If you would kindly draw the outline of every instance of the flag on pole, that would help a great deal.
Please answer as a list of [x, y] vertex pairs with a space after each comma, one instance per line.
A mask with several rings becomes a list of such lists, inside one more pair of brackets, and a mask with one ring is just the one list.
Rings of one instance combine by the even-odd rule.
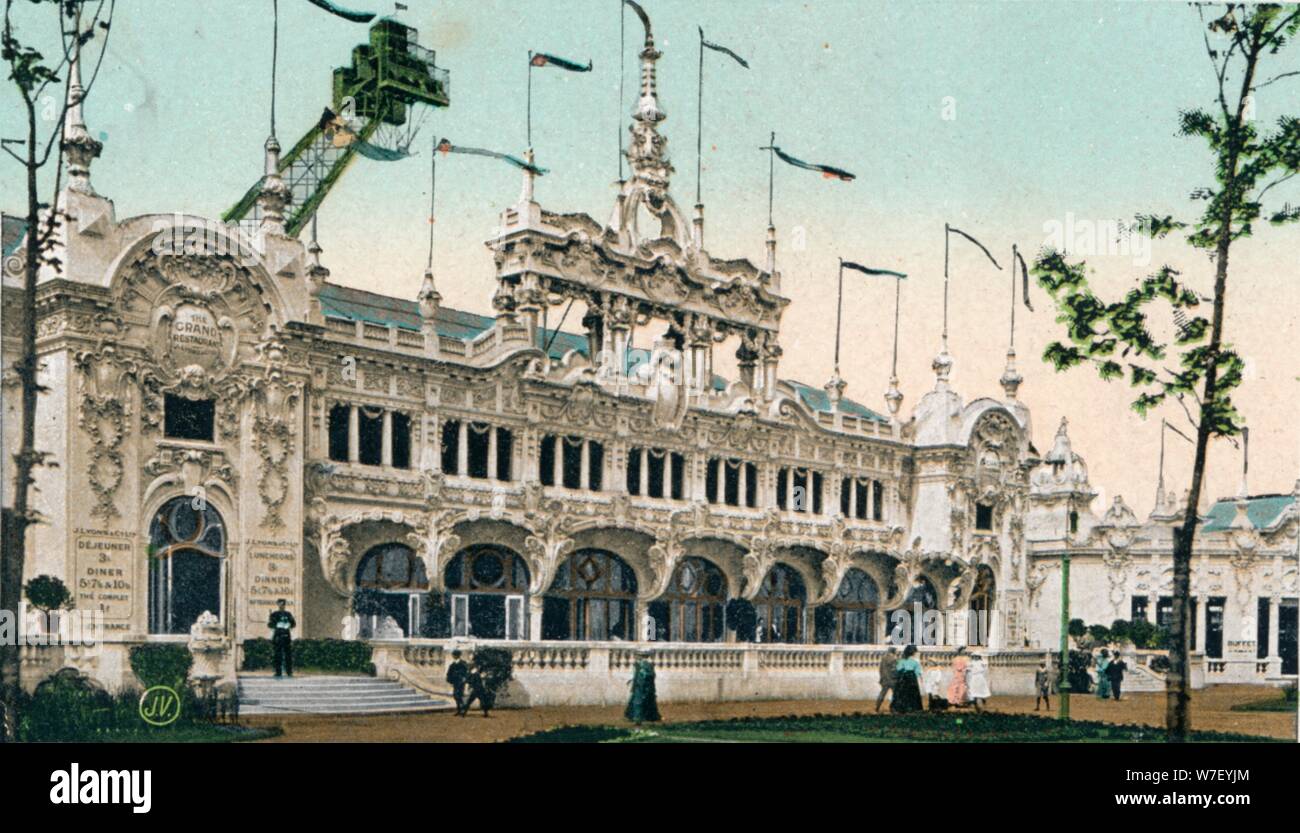
[[702, 44], [705, 48], [728, 55], [741, 65], [742, 67], [749, 68], [748, 62], [742, 58], [736, 53], [729, 48], [707, 41], [704, 37], [703, 28], [698, 26]]
[[948, 226], [948, 231], [959, 234], [974, 244], [982, 250], [995, 267], [1001, 270], [1002, 268], [995, 258], [987, 248], [972, 236], [954, 227]]
[[485, 149], [463, 146], [454, 146], [448, 139], [442, 138], [434, 150], [444, 154], [455, 153], [478, 155], [499, 159], [507, 162], [521, 169], [529, 171], [539, 176], [547, 173], [547, 169], [538, 167], [511, 155]]
[[792, 166], [822, 173], [824, 178], [831, 179], [837, 179], [848, 182], [856, 179], [855, 175], [842, 169], [828, 165], [809, 163], [789, 155], [776, 146], [772, 145], [765, 149], [771, 149], [781, 160]]
[[1021, 268], [1023, 280], [1023, 289], [1022, 293], [1024, 305], [1031, 311], [1035, 311], [1029, 298], [1030, 281], [1028, 268], [1022, 254], [1017, 249], [1016, 255]]
[[337, 16], [353, 22], [362, 23], [370, 22], [377, 15], [372, 12], [356, 11], [338, 5], [330, 0], [307, 0], [312, 4]]
[[588, 72], [592, 70], [594, 64], [589, 60], [585, 66], [563, 58], [546, 53], [534, 52], [530, 58], [531, 67], [539, 67], [554, 66], [572, 72]]
[[843, 261], [842, 265], [847, 268], [859, 271], [866, 275], [881, 276], [890, 276], [902, 279], [906, 279], [907, 275], [899, 272], [883, 269], [878, 269], [869, 267], [850, 261]]

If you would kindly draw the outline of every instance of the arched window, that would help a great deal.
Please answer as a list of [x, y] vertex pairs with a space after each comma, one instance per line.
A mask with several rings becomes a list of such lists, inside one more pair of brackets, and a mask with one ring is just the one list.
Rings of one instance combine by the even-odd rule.
[[987, 646], [991, 621], [991, 612], [993, 608], [996, 584], [993, 572], [987, 565], [981, 565], [978, 569], [975, 584], [971, 591], [967, 631], [967, 644]]
[[448, 565], [445, 572], [445, 582], [450, 598], [451, 636], [471, 636], [484, 639], [521, 639], [525, 637], [527, 625], [525, 602], [529, 579], [527, 567], [523, 559], [511, 550], [493, 545], [478, 545], [461, 551]]
[[660, 598], [649, 605], [649, 612], [654, 624], [654, 639], [688, 642], [718, 642], [723, 640], [727, 584], [725, 577], [719, 568], [701, 557], [686, 557], [679, 564], [667, 589]]
[[[938, 633], [927, 636], [925, 616], [926, 612], [938, 609], [938, 595], [931, 580], [923, 576], [918, 576], [905, 595], [902, 607], [890, 612], [887, 619], [886, 629], [891, 641], [919, 644], [942, 644], [943, 632], [941, 626]], [[931, 643], [930, 636], [939, 641]]]
[[630, 567], [616, 555], [602, 550], [586, 549], [573, 553], [559, 568], [550, 588], [544, 597], [542, 639], [603, 640], [631, 641], [637, 639], [634, 618], [634, 605], [637, 588], [636, 576]]
[[424, 635], [428, 613], [426, 599], [429, 584], [422, 559], [408, 546], [396, 543], [378, 545], [367, 551], [358, 564], [356, 582], [359, 594], [356, 612], [361, 616], [361, 637], [366, 638], [386, 638]]
[[864, 571], [855, 568], [849, 570], [843, 578], [835, 597], [817, 610], [817, 642], [824, 644], [869, 644], [875, 642], [875, 618], [879, 600], [879, 590], [874, 580]]
[[765, 577], [754, 601], [756, 612], [758, 641], [793, 643], [802, 642], [803, 626], [803, 610], [806, 597], [804, 582], [795, 569], [783, 564], [775, 564]]
[[223, 572], [226, 537], [221, 516], [209, 505], [196, 509], [197, 499], [184, 495], [168, 501], [155, 516], [150, 527], [149, 562], [149, 632], [153, 634], [187, 634], [203, 612], [208, 611], [224, 620], [222, 601]]

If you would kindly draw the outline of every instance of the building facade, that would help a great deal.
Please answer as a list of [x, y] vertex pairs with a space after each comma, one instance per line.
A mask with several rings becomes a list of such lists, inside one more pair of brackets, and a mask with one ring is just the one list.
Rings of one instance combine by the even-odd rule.
[[[1057, 644], [1060, 554], [1074, 554], [1073, 615], [1104, 622], [1138, 612], [1158, 617], [1169, 549], [1166, 517], [1139, 526], [1119, 505], [1094, 518], [1086, 470], [1062, 431], [1046, 458], [1036, 451], [1011, 352], [999, 394], [967, 402], [948, 382], [953, 360], [945, 349], [934, 361], [935, 382], [908, 417], [895, 379], [883, 415], [847, 399], [840, 378], [818, 388], [780, 377], [782, 291], [771, 227], [765, 267], [708, 253], [701, 205], [688, 220], [669, 194], [671, 172], [654, 78], [658, 53], [648, 29], [626, 155], [632, 169], [606, 222], [540, 207], [529, 172], [489, 246], [498, 277], [491, 318], [442, 307], [431, 270], [413, 301], [331, 284], [318, 247], [284, 235], [285, 190], [270, 145], [257, 229], [241, 231], [204, 218], [167, 214], [121, 219], [89, 180], [99, 148], [71, 107], [58, 269], [43, 273], [36, 295], [42, 385], [36, 444], [60, 464], [37, 472], [39, 523], [29, 530], [26, 576], [57, 575], [74, 590], [79, 607], [102, 612], [107, 643], [98, 650], [26, 649], [27, 683], [65, 664], [80, 667], [112, 686], [131, 682], [125, 649], [147, 641], [190, 643], [206, 677], [233, 677], [244, 640], [267, 637], [267, 614], [284, 598], [304, 637], [370, 640], [379, 672], [418, 687], [439, 687], [451, 645], [494, 643], [513, 649], [523, 703], [620, 701], [637, 651], [653, 650], [664, 699], [859, 696], [872, 690], [894, 610], [944, 613], [927, 653], [944, 662], [956, 643], [987, 646], [995, 692], [1030, 692], [1036, 663]], [[1278, 652], [1295, 644], [1295, 502], [1264, 518], [1250, 509], [1204, 540], [1196, 561], [1200, 617], [1233, 635], [1269, 601], [1268, 649], [1231, 674], [1265, 681], [1287, 674]], [[15, 360], [20, 325], [22, 228], [6, 225], [4, 364]], [[549, 309], [574, 302], [586, 312], [576, 333], [548, 329]], [[720, 379], [712, 363], [718, 350], [734, 348], [739, 378]], [[5, 422], [17, 420], [18, 390], [4, 387]], [[17, 437], [7, 431], [6, 482]]]

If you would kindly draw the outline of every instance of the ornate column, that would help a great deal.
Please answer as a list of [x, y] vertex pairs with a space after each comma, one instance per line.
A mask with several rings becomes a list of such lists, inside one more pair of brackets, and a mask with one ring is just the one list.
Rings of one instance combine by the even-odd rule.
[[559, 488], [563, 487], [563, 452], [565, 439], [562, 435], [554, 435], [554, 448], [552, 464], [552, 480], [555, 487]]
[[742, 507], [747, 506], [746, 500], [747, 488], [747, 464], [742, 460], [738, 462], [738, 501], [737, 505]]
[[393, 463], [392, 449], [392, 410], [384, 409], [382, 417], [382, 430], [381, 463], [384, 467], [391, 467]]
[[348, 461], [355, 464], [359, 459], [359, 419], [358, 406], [354, 404], [349, 407], [348, 438]]
[[[1203, 595], [1196, 595], [1197, 606], [1196, 617], [1196, 643], [1192, 650], [1204, 653], [1206, 641], [1207, 597]], [[1154, 605], [1149, 609], [1153, 611], [1159, 610]]]
[[580, 445], [580, 488], [586, 490], [590, 490], [590, 478], [589, 471], [590, 467], [589, 440], [583, 439]]
[[643, 446], [639, 449], [640, 459], [639, 482], [639, 493], [641, 497], [648, 497], [649, 475], [649, 453], [648, 448]]
[[487, 430], [488, 438], [488, 479], [493, 480], [497, 480], [498, 470], [498, 434], [496, 426], [489, 426]]
[[540, 595], [534, 595], [529, 597], [528, 602], [528, 640], [533, 641], [540, 640], [542, 632], [542, 621], [544, 598]]
[[674, 456], [671, 451], [667, 451], [665, 457], [665, 483], [664, 496], [670, 499], [673, 497], [672, 490], [672, 485], [674, 481], [674, 472], [676, 468], [674, 461]]
[[1279, 634], [1280, 596], [1274, 595], [1269, 598], [1268, 613], [1269, 617], [1268, 630], [1268, 646], [1267, 657], [1270, 663], [1279, 659]]
[[468, 475], [468, 435], [469, 421], [462, 417], [459, 422], [457, 453], [457, 474], [463, 478]]

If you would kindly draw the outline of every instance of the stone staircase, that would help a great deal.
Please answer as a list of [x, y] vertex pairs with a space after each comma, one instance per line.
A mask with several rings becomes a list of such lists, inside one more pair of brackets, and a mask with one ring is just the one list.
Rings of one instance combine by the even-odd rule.
[[404, 686], [398, 682], [363, 676], [327, 676], [317, 675], [276, 678], [270, 675], [252, 675], [240, 674], [238, 680], [241, 715], [296, 714], [377, 714], [422, 712], [454, 709], [451, 698], [432, 695]]

